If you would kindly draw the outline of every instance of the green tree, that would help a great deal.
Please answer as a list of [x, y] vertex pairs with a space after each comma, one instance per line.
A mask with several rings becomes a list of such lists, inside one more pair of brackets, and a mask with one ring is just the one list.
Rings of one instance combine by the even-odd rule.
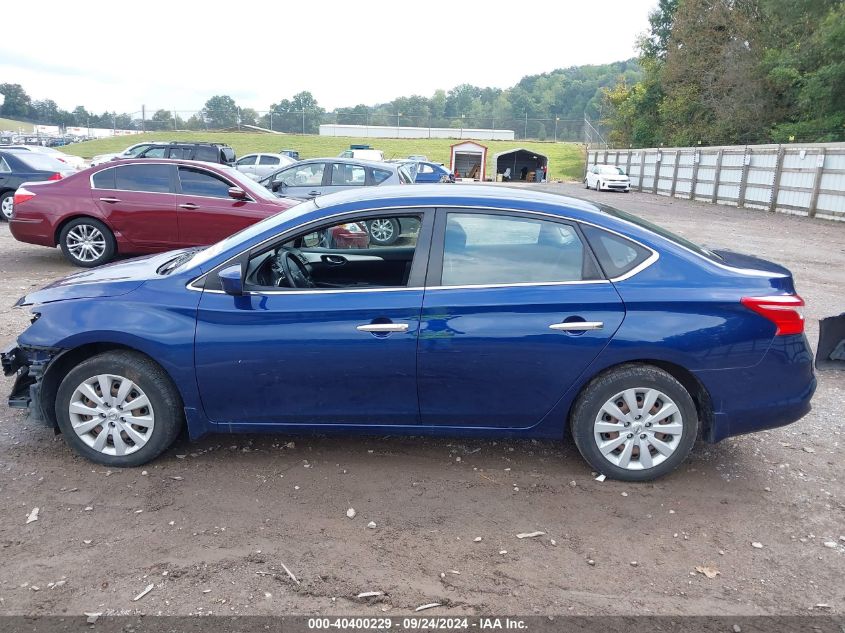
[[202, 112], [203, 119], [204, 118], [208, 128], [215, 129], [227, 128], [236, 126], [238, 122], [238, 109], [237, 105], [233, 99], [226, 95], [215, 95], [206, 102]]
[[5, 97], [1, 108], [0, 106], [0, 114], [5, 117], [16, 118], [28, 118], [32, 117], [31, 99], [24, 90], [20, 84], [4, 83], [0, 85], [0, 93]]

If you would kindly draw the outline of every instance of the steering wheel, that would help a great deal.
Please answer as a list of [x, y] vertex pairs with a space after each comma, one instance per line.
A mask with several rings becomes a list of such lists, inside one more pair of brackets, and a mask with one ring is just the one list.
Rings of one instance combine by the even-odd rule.
[[310, 272], [305, 264], [299, 256], [291, 250], [283, 249], [276, 254], [275, 262], [277, 270], [281, 275], [277, 283], [287, 280], [288, 285], [292, 288], [313, 288], [315, 285], [311, 277]]

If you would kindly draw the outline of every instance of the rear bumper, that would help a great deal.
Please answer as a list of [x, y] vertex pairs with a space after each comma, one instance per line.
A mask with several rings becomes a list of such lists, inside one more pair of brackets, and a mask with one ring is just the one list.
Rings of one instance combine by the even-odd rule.
[[14, 217], [9, 220], [10, 232], [15, 239], [22, 242], [51, 247], [55, 247], [54, 231], [53, 227], [44, 218], [22, 218]]
[[812, 352], [804, 334], [776, 337], [760, 363], [750, 368], [694, 372], [704, 385], [711, 397], [714, 415], [713, 423], [706, 438], [709, 442], [717, 442], [728, 437], [779, 427], [798, 421], [811, 410], [811, 400], [816, 388]]

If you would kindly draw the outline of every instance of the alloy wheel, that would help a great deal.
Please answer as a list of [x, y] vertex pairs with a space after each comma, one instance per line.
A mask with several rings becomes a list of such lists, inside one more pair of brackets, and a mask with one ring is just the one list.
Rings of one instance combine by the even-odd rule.
[[5, 219], [8, 220], [12, 218], [14, 207], [14, 198], [11, 196], [7, 196], [3, 198], [1, 207], [2, 213]]
[[85, 224], [79, 224], [69, 231], [66, 238], [66, 246], [71, 255], [78, 260], [84, 262], [91, 262], [95, 261], [103, 256], [106, 250], [106, 241], [105, 237], [97, 227]]
[[68, 408], [71, 425], [79, 438], [91, 448], [103, 454], [117, 456], [129, 455], [141, 449], [148, 441], [152, 435], [155, 423], [154, 411], [150, 400], [137, 384], [125, 377], [112, 374], [102, 374], [91, 377], [80, 384], [72, 394]]
[[678, 447], [684, 430], [682, 415], [677, 405], [664, 393], [656, 389], [643, 387], [627, 389], [613, 396], [602, 406], [594, 422], [594, 438], [600, 452], [612, 465], [629, 470], [643, 470], [655, 467], [670, 457]]
[[394, 234], [394, 228], [392, 220], [388, 219], [378, 219], [370, 221], [370, 232], [373, 238], [378, 242], [386, 242], [391, 240]]

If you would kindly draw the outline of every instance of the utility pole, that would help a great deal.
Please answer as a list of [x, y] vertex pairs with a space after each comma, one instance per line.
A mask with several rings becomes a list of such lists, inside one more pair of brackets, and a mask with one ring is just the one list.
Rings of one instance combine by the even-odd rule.
[[303, 106], [302, 115], [302, 134], [305, 135], [305, 110]]
[[269, 114], [270, 130], [273, 131], [273, 110], [270, 110]]
[[555, 119], [554, 139], [555, 144], [557, 141], [557, 135], [558, 123], [560, 119], [560, 118], [556, 116]]
[[142, 133], [145, 132], [145, 106], [143, 103], [141, 112], [142, 114], [142, 119], [141, 123]]
[[527, 111], [525, 111], [525, 115], [524, 134], [523, 139], [527, 139], [527, 126], [528, 120]]

